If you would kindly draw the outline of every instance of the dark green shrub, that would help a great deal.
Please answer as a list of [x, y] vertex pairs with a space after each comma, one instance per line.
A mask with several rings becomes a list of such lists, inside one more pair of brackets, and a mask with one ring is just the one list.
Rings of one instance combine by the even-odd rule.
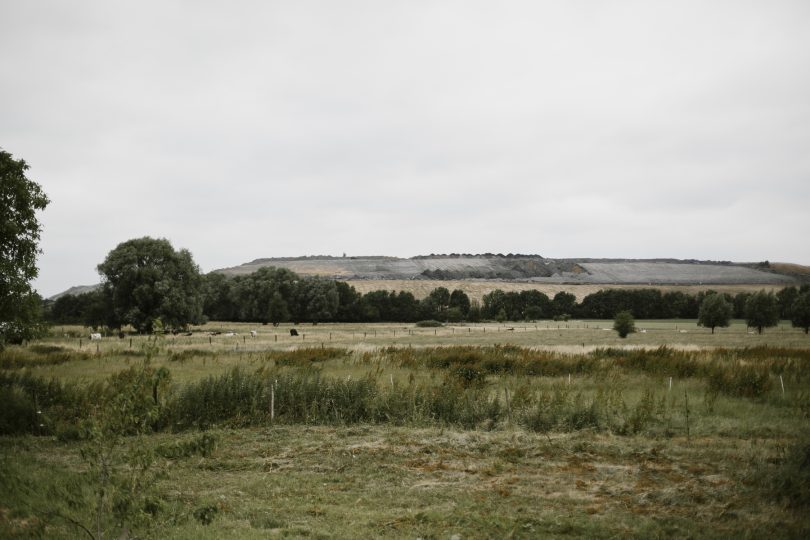
[[628, 334], [633, 333], [636, 331], [633, 315], [628, 311], [620, 311], [615, 315], [613, 329], [617, 332], [620, 338], [626, 338]]
[[436, 320], [423, 320], [421, 321], [417, 321], [415, 324], [416, 327], [426, 327], [430, 328], [437, 327], [441, 327], [445, 325], [441, 322]]
[[0, 392], [0, 434], [4, 435], [28, 433], [35, 433], [38, 426], [38, 418], [37, 410], [30, 395], [19, 386], [14, 385], [3, 388]]

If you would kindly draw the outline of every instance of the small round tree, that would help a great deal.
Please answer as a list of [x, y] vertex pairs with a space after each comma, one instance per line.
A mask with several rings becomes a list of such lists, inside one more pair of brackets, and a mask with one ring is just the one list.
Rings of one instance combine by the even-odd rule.
[[758, 334], [762, 333], [763, 328], [772, 327], [777, 325], [779, 320], [779, 308], [777, 300], [772, 292], [767, 293], [763, 290], [750, 296], [746, 302], [745, 307], [745, 315], [746, 321], [749, 327], [757, 328]]
[[698, 326], [710, 327], [713, 335], [715, 327], [728, 327], [733, 311], [733, 306], [725, 297], [725, 295], [718, 293], [713, 293], [706, 296], [700, 305], [698, 319]]
[[802, 328], [807, 335], [810, 330], [810, 290], [799, 295], [794, 301], [791, 307], [791, 320], [793, 327]]
[[636, 331], [634, 319], [632, 315], [629, 311], [622, 311], [617, 313], [614, 319], [614, 324], [613, 328], [618, 334], [620, 338], [626, 338], [628, 334], [633, 333]]
[[142, 333], [152, 333], [155, 319], [160, 319], [163, 325], [172, 328], [184, 328], [190, 323], [194, 324], [202, 322], [202, 280], [199, 270], [189, 251], [182, 249], [176, 252], [168, 240], [144, 237], [119, 244], [97, 268], [104, 281], [104, 290], [109, 296], [115, 320], [131, 325]]

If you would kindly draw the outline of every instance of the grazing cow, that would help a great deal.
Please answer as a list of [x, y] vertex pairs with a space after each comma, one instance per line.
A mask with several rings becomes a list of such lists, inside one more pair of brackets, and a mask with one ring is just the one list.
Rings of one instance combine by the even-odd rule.
[[250, 333], [251, 337], [255, 338], [256, 336], [257, 338], [257, 332], [255, 330], [251, 330]]
[[119, 339], [124, 339], [126, 335], [123, 331], [119, 331], [118, 335]]
[[183, 334], [185, 336], [193, 336], [193, 332], [190, 331]]
[[294, 329], [290, 329], [290, 336], [297, 336], [299, 335], [296, 329], [292, 328]]
[[90, 336], [90, 340], [93, 341], [97, 340], [101, 340], [102, 337], [100, 333], [91, 333]]

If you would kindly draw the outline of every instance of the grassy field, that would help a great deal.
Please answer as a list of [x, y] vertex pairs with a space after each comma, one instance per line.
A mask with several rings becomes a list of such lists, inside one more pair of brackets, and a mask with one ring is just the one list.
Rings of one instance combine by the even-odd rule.
[[[342, 538], [745, 537], [806, 538], [810, 532], [810, 381], [810, 338], [786, 325], [753, 335], [739, 321], [713, 335], [689, 321], [639, 321], [645, 331], [620, 341], [606, 321], [514, 323], [423, 328], [400, 324], [296, 326], [301, 336], [291, 338], [288, 327], [210, 324], [189, 336], [107, 338], [88, 344], [86, 328], [58, 327], [44, 341], [0, 352], [0, 537], [40, 538], [121, 537], [190, 538]], [[235, 336], [206, 336], [207, 331], [237, 332]]]

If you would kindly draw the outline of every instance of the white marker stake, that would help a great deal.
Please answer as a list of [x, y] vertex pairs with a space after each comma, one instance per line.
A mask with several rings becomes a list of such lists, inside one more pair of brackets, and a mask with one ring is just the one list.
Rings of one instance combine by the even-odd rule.
[[672, 387], [672, 377], [670, 377], [669, 380], [669, 391], [671, 391]]
[[783, 379], [782, 375], [780, 375], [780, 382], [783, 395], [783, 398], [785, 395], [785, 391]]

